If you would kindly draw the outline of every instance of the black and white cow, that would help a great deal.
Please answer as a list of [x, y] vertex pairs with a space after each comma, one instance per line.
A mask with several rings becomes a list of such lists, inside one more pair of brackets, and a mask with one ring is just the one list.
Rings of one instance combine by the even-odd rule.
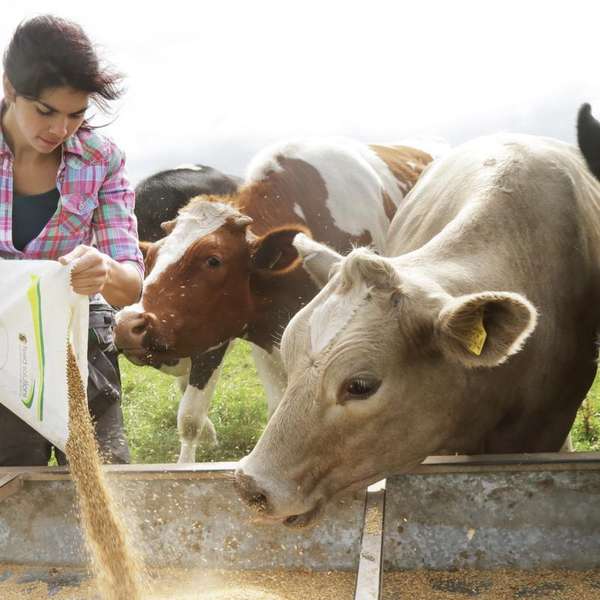
[[235, 193], [242, 180], [238, 177], [227, 175], [211, 167], [204, 165], [194, 164], [161, 171], [142, 180], [136, 187], [136, 202], [135, 213], [138, 220], [138, 229], [139, 239], [145, 242], [155, 242], [166, 234], [161, 228], [162, 223], [176, 218], [178, 210], [187, 204], [190, 199], [199, 195], [227, 195]]

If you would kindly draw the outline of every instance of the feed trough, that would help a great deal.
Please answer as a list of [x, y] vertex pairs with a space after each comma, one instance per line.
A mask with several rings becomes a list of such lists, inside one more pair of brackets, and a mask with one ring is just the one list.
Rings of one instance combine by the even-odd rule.
[[[559, 596], [574, 590], [582, 597], [600, 597], [600, 573], [594, 572], [600, 560], [600, 455], [578, 453], [468, 457], [431, 457], [412, 474], [391, 477], [386, 483], [332, 503], [315, 527], [295, 529], [259, 522], [238, 498], [232, 483], [233, 463], [186, 465], [134, 465], [106, 467], [121, 511], [150, 571], [156, 597], [204, 598], [239, 598], [278, 600], [290, 598], [354, 598], [358, 600], [413, 598], [511, 597], [543, 597], [544, 588]], [[77, 598], [94, 597], [86, 567], [88, 561], [78, 523], [73, 487], [66, 469], [60, 468], [0, 468], [0, 597], [35, 597]], [[532, 579], [519, 584], [515, 571], [530, 570]]]

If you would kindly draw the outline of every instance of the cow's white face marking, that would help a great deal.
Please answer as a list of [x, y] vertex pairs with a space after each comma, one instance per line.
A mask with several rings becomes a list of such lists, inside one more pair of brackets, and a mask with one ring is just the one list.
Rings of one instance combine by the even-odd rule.
[[317, 307], [311, 315], [309, 321], [311, 349], [315, 354], [323, 351], [338, 335], [347, 325], [359, 309], [367, 300], [369, 289], [367, 285], [361, 281], [352, 286], [349, 290], [342, 293], [334, 292], [321, 304]]
[[203, 201], [198, 201], [183, 209], [178, 215], [174, 229], [165, 239], [160, 247], [154, 267], [144, 283], [145, 286], [154, 283], [168, 267], [181, 259], [187, 249], [196, 241], [212, 233], [224, 225], [228, 217], [240, 216], [240, 213], [230, 206], [222, 203]]
[[115, 318], [115, 324], [118, 325], [123, 319], [126, 316], [130, 313], [137, 314], [144, 312], [143, 306], [140, 300], [140, 302], [130, 305], [124, 307], [116, 313]]

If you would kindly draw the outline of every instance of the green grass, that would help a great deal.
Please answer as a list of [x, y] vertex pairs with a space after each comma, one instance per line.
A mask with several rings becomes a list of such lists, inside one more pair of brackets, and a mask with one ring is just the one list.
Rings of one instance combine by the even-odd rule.
[[[136, 367], [122, 357], [120, 363], [123, 388], [123, 409], [126, 429], [133, 461], [139, 463], [165, 463], [176, 462], [179, 452], [179, 441], [176, 424], [178, 403], [181, 395], [174, 377], [165, 375], [150, 367]], [[238, 341], [227, 355], [212, 403], [209, 415], [217, 431], [219, 443], [216, 447], [201, 446], [197, 454], [197, 461], [219, 461], [236, 460], [249, 452], [255, 444], [266, 423], [266, 399], [252, 360], [249, 343]]]
[[[177, 410], [180, 394], [175, 378], [165, 375], [149, 367], [136, 367], [121, 357], [121, 367], [123, 387], [123, 408], [126, 427], [133, 462], [144, 463], [167, 463], [176, 462], [179, 452], [179, 441], [176, 424]], [[197, 461], [219, 461], [236, 460], [248, 453], [254, 446], [266, 422], [266, 399], [252, 360], [249, 343], [238, 341], [227, 355], [209, 414], [216, 428], [219, 441], [218, 447], [201, 447], [197, 454]], [[600, 374], [593, 385], [580, 409], [572, 431], [573, 448], [578, 451], [600, 451]]]
[[579, 410], [574, 424], [571, 433], [574, 449], [578, 451], [600, 451], [600, 371], [595, 380]]

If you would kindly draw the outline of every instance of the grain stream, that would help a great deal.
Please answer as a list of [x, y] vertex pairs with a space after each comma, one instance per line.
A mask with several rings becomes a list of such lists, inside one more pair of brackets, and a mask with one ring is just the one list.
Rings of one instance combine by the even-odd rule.
[[67, 376], [69, 403], [69, 435], [66, 446], [66, 453], [77, 494], [82, 528], [86, 544], [92, 560], [92, 565], [96, 578], [99, 592], [104, 600], [142, 600], [142, 571], [141, 564], [129, 544], [125, 528], [117, 511], [102, 471], [99, 451], [87, 403], [85, 390], [72, 347], [68, 346]]

